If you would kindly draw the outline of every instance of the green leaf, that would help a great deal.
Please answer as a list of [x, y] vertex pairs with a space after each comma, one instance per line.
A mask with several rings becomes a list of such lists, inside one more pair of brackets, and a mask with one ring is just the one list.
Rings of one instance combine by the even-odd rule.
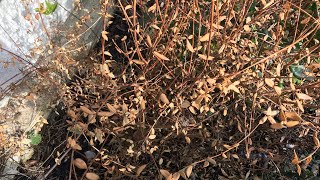
[[58, 3], [56, 2], [52, 3], [48, 0], [46, 0], [45, 4], [46, 2], [46, 9], [44, 13], [43, 14], [47, 15], [51, 14], [56, 10]]
[[290, 68], [291, 71], [295, 77], [301, 79], [306, 77], [306, 73], [305, 75], [306, 69], [304, 65], [291, 65]]
[[41, 134], [32, 134], [31, 137], [31, 143], [32, 145], [36, 145], [40, 144], [40, 143], [42, 139], [42, 138]]

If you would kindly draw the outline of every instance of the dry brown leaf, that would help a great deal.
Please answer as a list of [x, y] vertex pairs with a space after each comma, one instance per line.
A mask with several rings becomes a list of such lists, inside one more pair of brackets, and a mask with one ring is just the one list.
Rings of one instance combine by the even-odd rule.
[[209, 41], [210, 36], [211, 34], [211, 38], [214, 34], [215, 33], [209, 33], [211, 32], [208, 33], [198, 39], [200, 40], [198, 41], [202, 42]]
[[160, 99], [163, 103], [168, 104], [170, 104], [170, 102], [167, 97], [164, 93], [161, 93], [160, 95]]
[[210, 164], [208, 161], [205, 161], [203, 165], [204, 168], [208, 167]]
[[284, 111], [281, 109], [280, 110], [279, 119], [282, 121], [287, 121], [287, 118]]
[[301, 168], [299, 164], [295, 165], [297, 166], [297, 172], [300, 177], [301, 174]]
[[82, 150], [81, 146], [77, 144], [75, 140], [70, 137], [68, 137], [68, 143], [71, 148], [75, 150]]
[[186, 39], [186, 46], [189, 51], [193, 53], [194, 52], [195, 52], [193, 47], [189, 41], [190, 40]]
[[285, 114], [286, 118], [296, 121], [302, 121], [303, 119], [295, 112], [285, 112]]
[[82, 169], [87, 169], [87, 165], [85, 161], [79, 158], [75, 158], [77, 159], [74, 159], [74, 164], [77, 168]]
[[279, 86], [274, 86], [274, 88], [278, 96], [280, 96], [282, 92], [282, 88], [278, 87]]
[[113, 113], [115, 112], [102, 111], [98, 112], [97, 111], [97, 115], [103, 117], [110, 117], [115, 114]]
[[149, 35], [147, 35], [147, 43], [149, 47], [152, 47], [152, 43], [151, 39]]
[[198, 57], [204, 60], [213, 60], [214, 58], [215, 57], [205, 55], [203, 54], [198, 54]]
[[161, 54], [158, 52], [154, 51], [153, 54], [158, 58], [162, 60], [169, 60], [169, 58], [168, 58], [162, 54]]
[[134, 59], [131, 61], [134, 62], [136, 64], [140, 65], [144, 65], [145, 63], [143, 61]]
[[309, 155], [306, 159], [306, 163], [305, 161], [306, 166], [308, 166], [312, 160], [312, 155]]
[[156, 138], [156, 135], [153, 134], [151, 135], [147, 138], [151, 139], [151, 140]]
[[208, 157], [207, 160], [209, 162], [214, 166], [218, 165], [217, 164], [217, 162], [213, 159], [210, 157]]
[[292, 160], [292, 164], [296, 165], [299, 164], [299, 159], [294, 149], [294, 156]]
[[115, 115], [117, 112], [117, 111], [115, 107], [108, 103], [106, 104], [108, 109], [109, 109], [109, 111], [113, 112]]
[[306, 24], [310, 21], [311, 17], [309, 17], [305, 19], [300, 22], [300, 23], [304, 25], [305, 24]]
[[186, 168], [186, 176], [189, 177], [190, 177], [190, 176], [192, 172], [193, 167], [194, 166], [190, 165]]
[[236, 159], [239, 159], [239, 156], [236, 154], [231, 154], [232, 157]]
[[108, 32], [106, 31], [102, 31], [102, 33], [101, 33], [104, 40], [108, 41], [108, 35], [107, 37]]
[[281, 64], [280, 62], [277, 66], [276, 71], [277, 76], [281, 76]]
[[190, 106], [190, 102], [186, 100], [182, 102], [184, 103], [181, 104], [181, 108], [188, 108]]
[[250, 32], [251, 30], [250, 26], [248, 25], [244, 25], [244, 29], [246, 32]]
[[189, 106], [189, 108], [188, 108], [192, 114], [196, 114], [196, 112], [193, 106]]
[[287, 127], [293, 127], [301, 123], [298, 121], [288, 121], [286, 124]]
[[296, 102], [299, 109], [303, 112], [304, 112], [304, 108], [301, 101], [298, 99], [296, 99]]
[[99, 180], [100, 178], [97, 174], [88, 172], [87, 174], [86, 172], [86, 178], [89, 180]]
[[306, 94], [302, 93], [296, 93], [297, 97], [302, 100], [313, 100], [313, 98]]
[[191, 143], [191, 139], [187, 136], [185, 136], [186, 143], [189, 144]]
[[68, 110], [67, 114], [69, 114], [67, 115], [73, 119], [73, 120], [77, 118], [76, 114], [75, 113], [73, 110]]
[[313, 140], [316, 146], [319, 147], [320, 146], [320, 142], [318, 138], [318, 132], [316, 131], [314, 131], [313, 136]]
[[163, 169], [160, 169], [160, 171], [161, 175], [165, 177], [166, 178], [170, 176], [172, 174], [168, 171]]
[[273, 129], [281, 129], [285, 127], [286, 126], [282, 126], [284, 125], [280, 123], [274, 123], [276, 124], [272, 124], [269, 126]]
[[80, 106], [81, 111], [82, 111], [87, 114], [92, 115], [96, 113], [92, 111], [91, 110], [84, 106]]
[[146, 108], [146, 101], [142, 98], [140, 101], [140, 108], [143, 110], [147, 109]]
[[141, 165], [141, 166], [137, 168], [136, 175], [137, 177], [140, 176], [141, 172], [146, 168], [147, 164], [143, 164], [145, 165]]
[[221, 154], [223, 158], [227, 159], [228, 158], [226, 154], [224, 153]]
[[179, 180], [180, 176], [180, 173], [179, 172], [175, 172], [172, 176], [172, 180]]
[[269, 78], [265, 78], [265, 83], [270, 87], [274, 87], [274, 81], [273, 80]]

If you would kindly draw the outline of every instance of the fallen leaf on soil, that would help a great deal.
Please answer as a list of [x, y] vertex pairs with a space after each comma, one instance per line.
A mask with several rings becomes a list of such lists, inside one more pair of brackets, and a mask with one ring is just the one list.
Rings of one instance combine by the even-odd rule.
[[74, 164], [77, 168], [82, 169], [87, 169], [87, 166], [85, 161], [79, 158], [77, 158], [74, 160]]
[[147, 164], [145, 164], [137, 168], [136, 174], [137, 178], [145, 168], [146, 168]]
[[167, 60], [167, 61], [170, 59], [168, 58], [162, 54], [159, 53], [155, 51], [152, 53], [158, 58], [162, 60]]
[[93, 173], [86, 173], [86, 178], [89, 180], [99, 180], [100, 178], [97, 174]]

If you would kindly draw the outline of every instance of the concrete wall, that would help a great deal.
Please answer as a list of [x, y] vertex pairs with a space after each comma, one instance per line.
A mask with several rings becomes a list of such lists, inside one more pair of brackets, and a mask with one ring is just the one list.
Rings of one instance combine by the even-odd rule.
[[[49, 61], [54, 61], [62, 47], [67, 54], [71, 58], [75, 59], [86, 56], [91, 48], [99, 40], [102, 28], [102, 19], [100, 13], [100, 0], [82, 0], [79, 4], [75, 1], [67, 0], [56, 0], [59, 4], [53, 15], [42, 15], [42, 21], [38, 16], [34, 9], [39, 6], [40, 0], [0, 0], [0, 47], [4, 49], [0, 53], [0, 99], [0, 133], [7, 135], [7, 137], [18, 140], [15, 144], [20, 151], [15, 153], [7, 163], [3, 174], [16, 174], [17, 162], [22, 160], [26, 160], [31, 157], [33, 151], [25, 134], [39, 122], [39, 119], [45, 119], [58, 99], [57, 91], [53, 89], [44, 89], [35, 95], [35, 99], [30, 101], [26, 97], [30, 91], [30, 87], [34, 87], [43, 80], [43, 77], [39, 77], [36, 73], [32, 73], [28, 76], [13, 90], [5, 96], [1, 96], [1, 92], [11, 84], [16, 82], [26, 75], [20, 72], [24, 69], [32, 69], [31, 64], [34, 66], [42, 65]], [[52, 50], [48, 45], [51, 41], [54, 47]], [[109, 10], [111, 14], [112, 9], [110, 4]], [[8, 175], [5, 179], [11, 179]]]

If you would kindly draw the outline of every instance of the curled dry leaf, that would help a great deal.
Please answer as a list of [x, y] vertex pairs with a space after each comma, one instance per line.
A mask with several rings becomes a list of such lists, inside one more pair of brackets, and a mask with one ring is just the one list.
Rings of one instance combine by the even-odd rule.
[[149, 35], [147, 35], [147, 43], [149, 47], [152, 47], [152, 43], [151, 39]]
[[284, 125], [280, 123], [274, 123], [276, 124], [272, 124], [269, 126], [273, 129], [281, 129], [285, 127], [286, 126], [282, 126]]
[[198, 54], [198, 57], [204, 60], [213, 60], [214, 58], [215, 57], [204, 55], [206, 54]]
[[278, 87], [279, 86], [274, 86], [274, 88], [278, 96], [280, 96], [282, 92], [282, 88]]
[[82, 150], [81, 146], [77, 144], [75, 140], [70, 137], [68, 137], [68, 144], [72, 149], [77, 150]]
[[133, 59], [132, 62], [139, 65], [144, 65], [145, 63], [143, 61], [139, 60]]
[[318, 132], [316, 131], [314, 131], [313, 136], [313, 140], [316, 146], [319, 147], [320, 147], [320, 142], [318, 138]]
[[182, 102], [184, 103], [181, 104], [181, 108], [188, 108], [190, 106], [190, 102], [186, 100]]
[[166, 178], [170, 176], [171, 175], [169, 171], [162, 169], [160, 169], [160, 171], [161, 175], [165, 177]]
[[74, 164], [77, 168], [82, 169], [87, 169], [87, 165], [85, 161], [79, 158], [77, 158], [74, 160]]
[[149, 136], [149, 140], [150, 138], [151, 140], [156, 138], [156, 135], [153, 134]]
[[199, 41], [202, 42], [209, 41], [210, 35], [211, 37], [215, 34], [210, 32], [199, 38]]
[[244, 25], [244, 29], [246, 32], [250, 32], [250, 30], [251, 30], [249, 25]]
[[306, 94], [302, 93], [296, 93], [296, 94], [298, 98], [298, 99], [303, 100], [313, 100], [313, 98]]
[[96, 113], [92, 111], [88, 108], [84, 106], [80, 106], [81, 111], [82, 111], [87, 114], [92, 115]]
[[162, 54], [161, 54], [158, 52], [154, 51], [153, 54], [158, 58], [162, 60], [169, 60], [169, 58], [168, 58]]
[[97, 111], [97, 115], [103, 117], [110, 117], [115, 114], [113, 113], [115, 112], [102, 111], [98, 112]]
[[292, 164], [297, 165], [295, 164], [299, 164], [299, 159], [294, 149], [294, 156], [292, 160]]
[[172, 180], [179, 180], [180, 176], [180, 173], [179, 172], [175, 172], [172, 176]]
[[304, 120], [295, 112], [285, 112], [285, 116], [289, 119], [296, 121], [299, 121]]
[[190, 40], [186, 39], [186, 46], [189, 51], [193, 53], [194, 52], [195, 52], [193, 47], [189, 41]]
[[293, 127], [301, 123], [298, 121], [288, 121], [286, 124], [287, 127]]
[[187, 167], [185, 172], [187, 177], [190, 177], [191, 173], [192, 173], [193, 167], [194, 166], [190, 165]]
[[88, 172], [87, 174], [86, 172], [86, 178], [89, 180], [99, 180], [100, 178], [97, 174]]
[[274, 87], [274, 81], [273, 80], [269, 78], [265, 78], [265, 83], [270, 87]]
[[141, 165], [141, 166], [137, 168], [136, 174], [137, 178], [145, 168], [146, 168], [147, 164], [143, 164], [145, 165]]
[[108, 41], [108, 35], [107, 37], [108, 32], [106, 31], [102, 31], [102, 33], [101, 33], [104, 40]]
[[161, 93], [160, 95], [160, 99], [163, 103], [168, 104], [170, 103], [167, 97], [164, 93]]
[[107, 107], [111, 112], [116, 113], [117, 113], [117, 111], [115, 107], [108, 103], [107, 104], [106, 103]]

